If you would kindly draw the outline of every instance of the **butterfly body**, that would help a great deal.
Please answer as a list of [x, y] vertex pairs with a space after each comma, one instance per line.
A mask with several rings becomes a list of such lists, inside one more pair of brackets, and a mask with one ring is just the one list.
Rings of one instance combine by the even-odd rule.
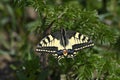
[[43, 38], [40, 42], [37, 48], [36, 49], [37, 52], [42, 53], [47, 53], [54, 54], [52, 55], [59, 57], [57, 58], [68, 57], [73, 57], [76, 53], [76, 52], [80, 51], [80, 50], [85, 48], [92, 47], [94, 44], [88, 37], [78, 32], [69, 30], [67, 31], [63, 29], [60, 29], [62, 30], [53, 33]]

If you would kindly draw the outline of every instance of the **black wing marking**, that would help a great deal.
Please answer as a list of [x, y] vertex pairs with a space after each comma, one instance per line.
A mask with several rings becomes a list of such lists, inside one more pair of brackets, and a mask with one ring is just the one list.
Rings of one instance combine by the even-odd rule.
[[65, 36], [69, 39], [75, 35], [76, 31], [75, 31], [70, 30], [66, 31], [66, 33], [67, 35]]
[[73, 45], [73, 48], [75, 52], [76, 52], [82, 49], [87, 48], [93, 47], [95, 45], [92, 43], [83, 43], [81, 44], [77, 44]]

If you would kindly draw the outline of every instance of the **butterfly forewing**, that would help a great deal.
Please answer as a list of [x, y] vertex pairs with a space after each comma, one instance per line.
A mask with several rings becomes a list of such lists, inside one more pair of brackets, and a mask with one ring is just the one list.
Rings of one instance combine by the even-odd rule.
[[[87, 36], [77, 32], [76, 33], [74, 37], [71, 37], [73, 38], [75, 43], [72, 44], [72, 50], [73, 48], [75, 52], [80, 50], [86, 48], [90, 47], [94, 45], [92, 41], [93, 40], [90, 40]], [[68, 41], [71, 43], [73, 41]], [[69, 39], [71, 40], [73, 39]]]
[[36, 51], [40, 53], [54, 53], [55, 55], [56, 51], [57, 51], [64, 48], [62, 47], [64, 46], [60, 45], [60, 41], [56, 38], [52, 36], [54, 35], [49, 35], [47, 36], [41, 40], [38, 46], [37, 47]]

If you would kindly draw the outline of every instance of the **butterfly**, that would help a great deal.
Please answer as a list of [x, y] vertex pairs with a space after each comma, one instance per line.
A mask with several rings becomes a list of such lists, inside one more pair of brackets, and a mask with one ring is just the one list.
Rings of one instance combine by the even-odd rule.
[[44, 54], [48, 53], [51, 54], [56, 57], [59, 58], [69, 57], [67, 58], [71, 57], [70, 58], [76, 55], [76, 51], [77, 52], [85, 48], [88, 48], [94, 46], [94, 45], [93, 41], [89, 38], [87, 36], [75, 31], [70, 30], [66, 31], [65, 29], [61, 29], [61, 30], [55, 32], [50, 34], [50, 35], [45, 36], [44, 38], [40, 40], [40, 42], [37, 47], [36, 50], [38, 53], [44, 53], [42, 54], [46, 53]]

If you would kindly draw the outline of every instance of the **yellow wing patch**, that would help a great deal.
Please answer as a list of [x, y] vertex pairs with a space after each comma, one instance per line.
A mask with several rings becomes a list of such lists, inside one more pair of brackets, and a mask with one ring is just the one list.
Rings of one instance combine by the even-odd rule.
[[61, 50], [65, 48], [60, 44], [60, 40], [59, 40], [55, 38], [54, 39], [52, 35], [51, 35], [46, 36], [50, 39], [48, 40], [46, 37], [44, 38], [40, 41], [41, 47], [54, 47], [58, 46], [58, 50]]

